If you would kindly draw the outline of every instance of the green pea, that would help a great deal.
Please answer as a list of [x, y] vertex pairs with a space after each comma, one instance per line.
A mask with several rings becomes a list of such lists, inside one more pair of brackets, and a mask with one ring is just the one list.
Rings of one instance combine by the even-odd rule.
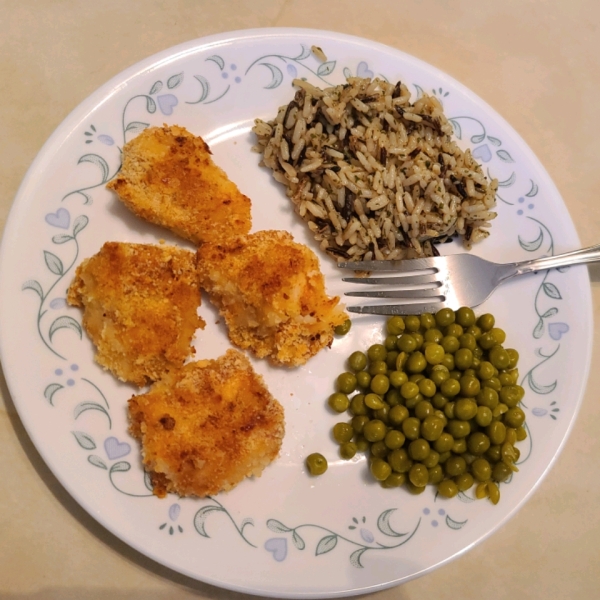
[[372, 444], [370, 448], [370, 453], [372, 457], [379, 458], [385, 458], [389, 454], [389, 450], [382, 439]]
[[406, 439], [403, 433], [397, 430], [392, 429], [386, 433], [384, 440], [386, 447], [392, 450], [402, 447]]
[[425, 459], [429, 454], [430, 450], [430, 446], [427, 440], [422, 438], [418, 438], [410, 442], [408, 449], [408, 453], [411, 459], [417, 461], [421, 461]]
[[475, 315], [472, 309], [468, 307], [461, 307], [456, 311], [455, 315], [457, 323], [463, 327], [467, 327], [475, 325], [476, 319]]
[[525, 427], [523, 426], [519, 426], [521, 427], [517, 427], [516, 431], [517, 437], [517, 441], [522, 441], [526, 439], [527, 437], [527, 431]]
[[360, 371], [356, 373], [357, 383], [360, 388], [365, 389], [369, 388], [370, 382], [372, 378], [369, 372], [365, 371]]
[[435, 485], [439, 484], [443, 480], [444, 476], [443, 469], [440, 464], [428, 469], [429, 479], [429, 483]]
[[403, 405], [399, 405], [391, 408], [388, 415], [390, 424], [394, 426], [399, 426], [405, 419], [409, 417], [409, 412], [407, 408]]
[[402, 422], [401, 427], [403, 432], [407, 439], [412, 440], [419, 438], [420, 432], [420, 421], [416, 418], [412, 417], [408, 417]]
[[451, 477], [454, 477], [466, 472], [467, 468], [466, 461], [460, 456], [451, 456], [444, 464], [444, 470], [446, 474]]
[[421, 421], [427, 418], [428, 416], [433, 415], [434, 409], [431, 403], [426, 400], [421, 400], [414, 408], [414, 416]]
[[[507, 443], [511, 445], [513, 445], [517, 442], [516, 430], [515, 428], [508, 426], [507, 425], [505, 443]], [[504, 420], [505, 424], [506, 426], [506, 422]]]
[[485, 430], [492, 444], [496, 445], [501, 444], [505, 441], [506, 435], [506, 427], [503, 422], [498, 421], [494, 421]]
[[406, 475], [401, 473], [396, 473], [392, 472], [385, 480], [381, 482], [381, 486], [387, 489], [392, 488], [401, 487], [406, 481]]
[[460, 345], [461, 348], [469, 349], [472, 353], [477, 346], [477, 341], [474, 335], [470, 333], [464, 333], [458, 337]]
[[478, 379], [473, 376], [465, 375], [460, 378], [460, 391], [462, 396], [469, 397], [476, 397], [480, 390], [480, 383]]
[[404, 405], [409, 409], [414, 409], [420, 402], [424, 400], [424, 396], [419, 392], [417, 395], [412, 398], [406, 399]]
[[352, 441], [341, 444], [339, 450], [340, 457], [345, 460], [350, 460], [356, 455], [357, 451], [357, 444]]
[[394, 370], [396, 367], [397, 358], [399, 354], [400, 353], [396, 350], [390, 350], [386, 358], [385, 362], [389, 370]]
[[498, 373], [498, 378], [502, 386], [513, 385], [517, 384], [518, 376], [518, 370], [508, 371], [503, 369]]
[[510, 477], [512, 473], [512, 469], [502, 462], [497, 462], [494, 466], [492, 470], [491, 475], [495, 481], [500, 482], [504, 482]]
[[483, 351], [478, 345], [474, 350], [473, 348], [473, 354], [475, 358], [481, 359], [482, 357], [484, 352]]
[[411, 334], [415, 340], [416, 344], [416, 350], [420, 350], [422, 347], [424, 343], [424, 338], [422, 334], [418, 331], [416, 331]]
[[363, 434], [366, 440], [370, 442], [375, 442], [380, 441], [384, 439], [387, 432], [386, 425], [382, 421], [377, 419], [373, 419], [364, 425], [363, 430]]
[[459, 394], [461, 390], [461, 385], [457, 380], [453, 379], [448, 379], [440, 385], [440, 390], [442, 394], [448, 398], [452, 398]]
[[484, 482], [489, 480], [492, 474], [492, 470], [489, 461], [484, 458], [477, 458], [471, 465], [471, 472], [473, 476], [476, 480], [480, 482]]
[[438, 391], [433, 397], [431, 400], [433, 406], [437, 409], [443, 409], [448, 402], [448, 398]]
[[493, 417], [491, 409], [485, 406], [479, 406], [477, 409], [477, 413], [475, 417], [476, 424], [482, 427], [487, 427], [492, 421]]
[[375, 458], [371, 463], [370, 470], [374, 478], [379, 481], [383, 481], [387, 479], [392, 471], [391, 467], [386, 461], [381, 458]]
[[498, 378], [494, 376], [488, 380], [484, 381], [482, 384], [483, 387], [494, 389], [498, 393], [502, 387], [502, 386]]
[[357, 451], [362, 452], [366, 452], [370, 447], [370, 443], [361, 435], [357, 435], [355, 438], [355, 442], [357, 446]]
[[509, 407], [505, 404], [501, 402], [498, 405], [492, 412], [494, 418], [497, 419], [502, 415], [508, 411]]
[[478, 341], [479, 346], [484, 350], [489, 350], [497, 344], [491, 332], [483, 332]]
[[501, 445], [491, 445], [489, 449], [485, 453], [485, 457], [494, 464], [502, 460], [501, 451]]
[[396, 336], [401, 334], [405, 330], [405, 326], [404, 319], [400, 316], [394, 316], [388, 319], [386, 328], [388, 333]]
[[373, 393], [368, 393], [364, 398], [364, 402], [367, 407], [373, 410], [376, 410], [384, 407], [384, 402], [381, 397], [377, 394]]
[[509, 355], [510, 362], [508, 367], [509, 369], [513, 369], [517, 366], [519, 358], [519, 353], [514, 349], [510, 348], [506, 349], [506, 350]]
[[488, 408], [493, 411], [497, 406], [499, 402], [499, 396], [497, 392], [493, 388], [483, 387], [479, 392], [476, 397], [477, 402], [479, 406], [483, 406]]
[[405, 317], [404, 318], [405, 325], [407, 331], [412, 332], [418, 332], [421, 326], [420, 317], [415, 315], [410, 315]]
[[521, 386], [517, 385], [510, 385], [502, 387], [499, 394], [500, 400], [510, 408], [515, 407], [522, 399], [524, 395], [524, 390]]
[[464, 331], [462, 327], [458, 324], [457, 323], [453, 323], [449, 325], [444, 329], [444, 334], [447, 336], [452, 336], [458, 338], [463, 335]]
[[490, 331], [490, 333], [496, 342], [496, 344], [502, 345], [505, 341], [506, 339], [506, 333], [502, 329], [495, 327], [493, 327]]
[[445, 308], [438, 311], [435, 315], [435, 320], [438, 327], [445, 327], [455, 322], [455, 312], [448, 308]]
[[394, 472], [401, 473], [407, 473], [410, 469], [413, 463], [412, 459], [408, 455], [407, 449], [402, 448], [398, 448], [400, 449], [395, 449], [388, 455], [387, 459]]
[[509, 426], [514, 428], [518, 428], [522, 426], [525, 420], [525, 413], [519, 406], [510, 408], [504, 415], [504, 420], [505, 424]]
[[367, 355], [360, 351], [354, 351], [348, 359], [348, 364], [351, 370], [355, 372], [362, 371], [366, 367], [367, 363]]
[[467, 447], [470, 453], [478, 456], [483, 454], [489, 449], [490, 445], [490, 440], [487, 435], [481, 432], [475, 432], [470, 435], [467, 440]]
[[389, 335], [385, 337], [384, 344], [383, 344], [387, 351], [394, 350], [396, 349], [397, 337], [396, 335]]
[[426, 360], [428, 364], [433, 365], [437, 365], [441, 363], [443, 359], [445, 354], [445, 350], [443, 346], [437, 343], [432, 342], [424, 349], [424, 355]]
[[426, 369], [427, 362], [423, 354], [419, 351], [414, 351], [409, 357], [406, 363], [406, 370], [411, 373], [420, 373]]
[[460, 438], [455, 440], [452, 449], [452, 453], [455, 454], [460, 455], [464, 455], [467, 451], [467, 447], [466, 438]]
[[454, 419], [455, 415], [455, 403], [454, 401], [450, 401], [448, 402], [447, 402], [443, 409], [444, 415], [447, 419]]
[[473, 354], [473, 359], [472, 364], [471, 366], [475, 373], [476, 372], [479, 370], [479, 369], [481, 362], [480, 358], [479, 358], [474, 355]]
[[472, 350], [462, 347], [457, 350], [455, 354], [455, 364], [456, 368], [463, 371], [470, 368], [473, 362], [473, 355]]
[[426, 458], [422, 461], [425, 466], [429, 469], [433, 468], [435, 466], [439, 463], [439, 456], [440, 456], [438, 452], [432, 449], [430, 449], [430, 451]]
[[404, 399], [408, 399], [413, 398], [419, 394], [419, 388], [417, 384], [409, 381], [405, 383], [400, 387], [400, 393]]
[[397, 405], [403, 403], [403, 399], [400, 394], [399, 390], [392, 388], [385, 394], [385, 399], [389, 406], [392, 407]]
[[340, 325], [339, 325], [334, 328], [334, 332], [336, 335], [343, 336], [347, 334], [350, 331], [352, 323], [350, 319], [347, 319], [345, 322]]
[[347, 410], [349, 406], [350, 402], [347, 395], [337, 392], [330, 395], [328, 400], [328, 404], [330, 408], [336, 412], [341, 413]]
[[436, 323], [434, 315], [430, 313], [422, 313], [420, 316], [420, 325], [422, 329], [426, 331], [430, 329], [435, 327]]
[[430, 379], [424, 378], [418, 382], [418, 385], [420, 393], [427, 398], [430, 398], [434, 396], [437, 390], [435, 383]]
[[352, 427], [349, 423], [342, 422], [335, 424], [332, 431], [335, 441], [341, 444], [345, 443], [350, 441], [354, 435], [354, 431]]
[[477, 403], [473, 399], [469, 398], [461, 398], [456, 401], [454, 412], [456, 418], [464, 421], [468, 421], [476, 416], [478, 408]]
[[454, 481], [459, 491], [463, 492], [466, 491], [472, 487], [474, 483], [474, 478], [470, 473], [466, 472], [459, 475], [454, 478]]
[[409, 480], [415, 487], [424, 488], [427, 484], [429, 480], [429, 473], [427, 468], [424, 464], [416, 463], [410, 469], [408, 475]]
[[385, 348], [382, 344], [372, 344], [367, 351], [367, 355], [369, 360], [373, 362], [376, 361], [384, 361], [387, 354], [387, 350]]
[[450, 371], [454, 369], [455, 367], [455, 362], [453, 354], [447, 353], [446, 353], [441, 363], [444, 366]]
[[462, 438], [468, 436], [471, 430], [470, 423], [466, 421], [455, 419], [450, 419], [447, 425], [447, 431], [455, 438]]
[[440, 496], [447, 498], [452, 498], [456, 496], [459, 492], [458, 488], [453, 480], [449, 479], [445, 479], [439, 483], [437, 489]]
[[409, 354], [415, 351], [417, 347], [416, 339], [409, 333], [405, 333], [398, 338], [397, 343], [397, 349], [401, 352], [405, 352]]
[[337, 387], [339, 391], [343, 393], [348, 394], [352, 393], [356, 389], [357, 383], [357, 379], [354, 373], [346, 372], [339, 375], [337, 379]]
[[494, 366], [488, 361], [481, 361], [478, 371], [478, 376], [480, 380], [488, 380], [495, 376]]
[[390, 408], [386, 403], [382, 408], [374, 410], [373, 412], [373, 416], [375, 419], [379, 419], [387, 425], [389, 422], [389, 416], [388, 418]]
[[465, 330], [465, 332], [474, 336], [477, 341], [482, 334], [482, 330], [476, 325], [470, 325], [472, 326], [468, 326]]
[[452, 448], [454, 443], [454, 439], [450, 433], [443, 432], [433, 444], [434, 449], [441, 454], [447, 452], [449, 452]]
[[434, 327], [435, 328], [427, 329], [424, 333], [424, 342], [430, 342], [438, 344], [444, 337], [442, 332], [438, 329]]
[[494, 327], [495, 323], [495, 319], [493, 315], [487, 313], [480, 316], [477, 320], [477, 325], [483, 333], [489, 331]]
[[402, 371], [392, 371], [389, 375], [389, 382], [393, 388], [399, 388], [408, 381], [408, 377], [406, 373]]
[[422, 373], [414, 373], [409, 376], [408, 380], [417, 384], [422, 380], [425, 379], [425, 375]]
[[327, 461], [323, 455], [319, 453], [311, 453], [306, 459], [306, 465], [310, 474], [314, 476], [320, 475], [326, 472], [328, 466]]
[[444, 422], [439, 417], [432, 415], [426, 417], [423, 421], [421, 425], [421, 434], [423, 438], [429, 441], [433, 442], [439, 439], [443, 432], [444, 426]]
[[377, 360], [373, 361], [369, 364], [368, 371], [372, 377], [378, 374], [386, 374], [388, 370], [388, 366], [385, 360]]
[[508, 354], [504, 348], [498, 345], [491, 348], [489, 352], [489, 359], [493, 366], [498, 369], [506, 369], [510, 362], [510, 358]]
[[409, 492], [414, 495], [418, 495], [424, 493], [426, 489], [426, 485], [421, 487], [417, 486], [416, 486], [409, 480], [407, 480], [406, 487]]
[[367, 415], [368, 413], [368, 408], [365, 403], [365, 394], [357, 394], [351, 399], [350, 404], [350, 411], [354, 416]]
[[460, 343], [457, 337], [451, 336], [446, 335], [441, 341], [441, 345], [446, 353], [453, 354], [460, 348]]
[[360, 434], [363, 432], [364, 426], [370, 420], [368, 416], [364, 415], [359, 415], [353, 417], [351, 421], [351, 425], [355, 433]]
[[388, 377], [382, 374], [375, 374], [371, 381], [370, 388], [375, 394], [383, 395], [389, 390], [390, 384]]

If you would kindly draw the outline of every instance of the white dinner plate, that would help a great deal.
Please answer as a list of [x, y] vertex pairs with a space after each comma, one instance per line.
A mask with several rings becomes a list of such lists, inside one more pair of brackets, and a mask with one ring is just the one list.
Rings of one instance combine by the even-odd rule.
[[[180, 573], [229, 589], [276, 597], [331, 597], [375, 591], [421, 575], [464, 552], [502, 525], [530, 496], [557, 456], [573, 423], [582, 398], [590, 362], [592, 334], [591, 288], [585, 267], [540, 273], [504, 284], [477, 312], [492, 312], [507, 334], [507, 345], [518, 349], [529, 436], [521, 445], [520, 469], [509, 484], [502, 484], [500, 504], [473, 500], [472, 491], [450, 500], [436, 497], [432, 488], [415, 497], [404, 489], [385, 490], [369, 478], [364, 457], [341, 461], [329, 430], [339, 419], [325, 406], [337, 373], [343, 372], [346, 356], [382, 338], [383, 318], [356, 316], [351, 332], [298, 369], [271, 368], [263, 361], [252, 361], [285, 409], [286, 434], [280, 456], [258, 479], [246, 480], [231, 492], [204, 499], [152, 496], [141, 468], [139, 446], [127, 433], [126, 400], [137, 390], [116, 380], [93, 362], [93, 346], [81, 328], [81, 312], [66, 305], [65, 294], [77, 265], [109, 241], [186, 243], [134, 217], [104, 186], [118, 172], [122, 146], [148, 125], [179, 124], [210, 143], [215, 160], [252, 200], [253, 229], [285, 229], [318, 252], [330, 294], [347, 291], [331, 259], [321, 254], [278, 184], [252, 151], [254, 118], [270, 119], [293, 96], [292, 78], [302, 77], [319, 86], [342, 83], [346, 76], [381, 77], [406, 83], [414, 97], [432, 93], [442, 102], [461, 146], [470, 148], [486, 173], [499, 179], [498, 213], [489, 238], [472, 249], [475, 254], [499, 261], [526, 259], [578, 248], [579, 241], [565, 204], [542, 166], [514, 130], [485, 103], [446, 74], [402, 52], [368, 40], [316, 30], [268, 29], [220, 34], [180, 45], [140, 62], [108, 82], [72, 112], [45, 144], [19, 188], [5, 231], [0, 262], [0, 347], [4, 371], [21, 420], [46, 463], [77, 502], [105, 527], [137, 550]], [[230, 345], [215, 312], [205, 299], [201, 311], [209, 325], [195, 339], [199, 359], [221, 355]], [[330, 465], [326, 475], [311, 479], [304, 466], [305, 457], [316, 450], [326, 455]], [[321, 46], [328, 59], [323, 63], [310, 52], [311, 45]]]

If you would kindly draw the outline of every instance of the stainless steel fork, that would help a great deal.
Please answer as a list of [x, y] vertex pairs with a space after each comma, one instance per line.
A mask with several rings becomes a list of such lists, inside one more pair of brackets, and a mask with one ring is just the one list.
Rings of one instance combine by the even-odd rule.
[[356, 277], [342, 278], [344, 282], [377, 286], [392, 286], [393, 289], [347, 292], [346, 296], [383, 299], [390, 298], [396, 299], [400, 303], [381, 305], [351, 306], [346, 309], [355, 313], [393, 315], [418, 314], [425, 312], [433, 312], [447, 307], [455, 310], [462, 306], [476, 307], [487, 299], [499, 285], [516, 276], [544, 270], [600, 261], [600, 244], [591, 247], [553, 256], [515, 263], [497, 264], [470, 254], [462, 254], [419, 259], [379, 261], [347, 262], [337, 263], [340, 268], [382, 273], [394, 273], [392, 277]]

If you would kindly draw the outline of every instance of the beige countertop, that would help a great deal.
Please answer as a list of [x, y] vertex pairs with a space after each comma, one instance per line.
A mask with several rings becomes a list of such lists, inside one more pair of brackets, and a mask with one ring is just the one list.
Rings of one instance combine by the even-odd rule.
[[[0, 121], [3, 127], [0, 148], [0, 231], [4, 223], [20, 181], [45, 140], [74, 107], [108, 79], [139, 60], [178, 43], [214, 33], [256, 27], [284, 26], [329, 29], [380, 41], [422, 59], [450, 74], [479, 95], [512, 124], [540, 159], [562, 193], [584, 246], [600, 242], [600, 173], [596, 143], [600, 136], [600, 5], [590, 0], [501, 1], [395, 0], [290, 0], [218, 1], [190, 0], [100, 0], [96, 2], [69, 0], [0, 0]], [[421, 578], [377, 594], [378, 598], [499, 599], [509, 598], [592, 599], [600, 595], [600, 438], [600, 371], [597, 367], [600, 349], [600, 269], [591, 268], [595, 323], [591, 376], [575, 427], [554, 467], [521, 511], [495, 534], [454, 561]], [[142, 600], [245, 597], [188, 579], [150, 561], [115, 538], [75, 503], [46, 467], [25, 432], [0, 373], [0, 449], [0, 480], [5, 481], [0, 499], [0, 599]]]

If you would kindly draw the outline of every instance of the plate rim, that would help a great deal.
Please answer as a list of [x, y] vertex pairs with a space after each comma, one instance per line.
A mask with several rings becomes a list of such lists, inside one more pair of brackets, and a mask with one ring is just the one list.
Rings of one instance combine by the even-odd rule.
[[[0, 242], [0, 282], [4, 281], [11, 239], [16, 237], [14, 223], [18, 222], [27, 208], [27, 203], [17, 202], [34, 182], [35, 175], [49, 158], [73, 134], [87, 115], [100, 107], [139, 75], [205, 49], [255, 39], [259, 41], [274, 40], [278, 38], [323, 36], [331, 40], [399, 56], [441, 79], [446, 78], [471, 102], [495, 117], [504, 130], [508, 130], [519, 143], [519, 148], [534, 167], [541, 172], [551, 193], [560, 199], [569, 217], [568, 226], [581, 247], [580, 240], [569, 210], [558, 188], [541, 162], [526, 141], [498, 111], [453, 76], [433, 65], [396, 47], [358, 36], [333, 31], [310, 28], [274, 27], [233, 30], [196, 38], [167, 48], [142, 59], [122, 70], [96, 89], [71, 110], [53, 131], [39, 150], [24, 176], [12, 201]], [[493, 534], [518, 512], [538, 488], [556, 462], [571, 434], [585, 395], [591, 367], [593, 344], [592, 327], [588, 327], [586, 343], [587, 362], [580, 384], [580, 389], [575, 407], [562, 439], [544, 470], [530, 489], [505, 516], [483, 535], [451, 556], [400, 580], [340, 591], [323, 593], [316, 592], [286, 593], [246, 587], [202, 577], [161, 558], [119, 533], [103, 515], [91, 513], [78, 491], [65, 480], [32, 434], [24, 406], [15, 391], [18, 384], [13, 379], [9, 349], [5, 336], [0, 335], [0, 359], [8, 390], [20, 420], [34, 447], [50, 471], [77, 504], [98, 523], [118, 539], [144, 556], [176, 573], [213, 586], [243, 593], [280, 598], [329, 598], [371, 593], [392, 587], [421, 576], [459, 557]], [[580, 296], [582, 317], [593, 326], [593, 305], [589, 274], [583, 280], [586, 290]], [[4, 308], [0, 303], [0, 323], [7, 322]], [[5, 293], [0, 283], [0, 301]]]

